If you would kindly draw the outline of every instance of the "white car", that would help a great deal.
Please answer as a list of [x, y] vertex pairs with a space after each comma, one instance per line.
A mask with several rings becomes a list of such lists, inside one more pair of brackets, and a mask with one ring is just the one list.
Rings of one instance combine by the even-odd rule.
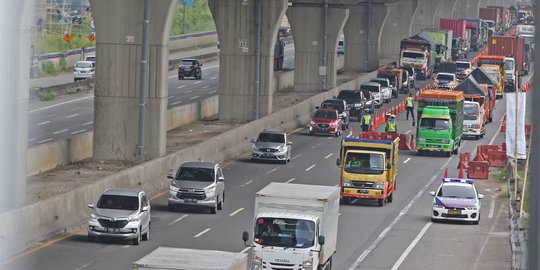
[[95, 62], [89, 61], [79, 61], [75, 64], [73, 73], [74, 77], [74, 81], [82, 80], [91, 78], [94, 76], [95, 70]]
[[481, 205], [480, 200], [485, 196], [478, 193], [474, 185], [474, 181], [470, 179], [466, 179], [444, 178], [442, 183], [436, 192], [431, 190], [430, 195], [434, 196], [431, 219], [434, 222], [445, 220], [458, 220], [470, 222], [474, 224], [479, 224]]
[[386, 78], [376, 78], [369, 81], [372, 82], [379, 83], [381, 88], [381, 93], [383, 101], [383, 102], [388, 103], [391, 101], [392, 93], [392, 91], [390, 83], [388, 79]]

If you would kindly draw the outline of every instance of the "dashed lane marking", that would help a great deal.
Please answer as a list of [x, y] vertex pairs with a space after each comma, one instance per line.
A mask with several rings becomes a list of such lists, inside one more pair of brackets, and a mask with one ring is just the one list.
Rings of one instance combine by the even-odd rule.
[[328, 154], [328, 155], [323, 158], [326, 159], [330, 158], [333, 154], [334, 153], [332, 153]]
[[284, 183], [290, 183], [296, 179], [294, 178], [292, 178], [288, 180]]
[[82, 130], [75, 131], [70, 133], [72, 135], [78, 134], [83, 132], [88, 131], [86, 129], [82, 129]]
[[233, 216], [244, 210], [244, 208], [239, 208], [239, 209], [235, 211], [230, 214], [229, 215], [229, 216]]
[[50, 123], [50, 121], [46, 121], [36, 124], [39, 126], [44, 125]]
[[178, 101], [171, 104], [173, 106], [179, 104], [183, 103], [181, 102], [183, 101]]
[[187, 86], [183, 85], [181, 86], [177, 87], [177, 89], [181, 89]]
[[211, 228], [206, 228], [206, 229], [195, 235], [194, 238], [197, 238], [201, 236], [211, 230]]
[[61, 133], [63, 133], [69, 131], [69, 129], [65, 129], [58, 131], [52, 133], [55, 135]]
[[49, 138], [41, 141], [36, 142], [39, 144], [49, 142], [54, 140], [51, 138]]
[[266, 172], [266, 174], [269, 174], [279, 169], [279, 167], [275, 167], [277, 168], [271, 169], [271, 170]]
[[294, 156], [293, 155], [292, 159], [295, 159], [301, 156], [303, 154], [298, 154]]
[[82, 126], [89, 125], [93, 124], [93, 121], [88, 122], [84, 123], [83, 122]]
[[75, 114], [71, 115], [65, 117], [67, 118], [72, 118], [77, 116], [80, 114]]
[[199, 98], [198, 94], [197, 96], [194, 96], [189, 99], [192, 100], [198, 98]]
[[168, 223], [169, 226], [178, 222], [184, 219], [189, 215], [185, 214], [180, 217], [176, 219], [175, 220]]
[[199, 84], [203, 82], [201, 81], [197, 81], [197, 82], [192, 83], [194, 84]]
[[413, 158], [410, 157], [408, 158], [403, 162], [404, 164], [408, 162]]
[[254, 181], [255, 180], [249, 180], [249, 181], [239, 186], [243, 187], [247, 185], [248, 185]]
[[305, 170], [306, 172], [310, 170], [316, 166], [314, 163], [313, 165], [312, 165], [306, 169]]

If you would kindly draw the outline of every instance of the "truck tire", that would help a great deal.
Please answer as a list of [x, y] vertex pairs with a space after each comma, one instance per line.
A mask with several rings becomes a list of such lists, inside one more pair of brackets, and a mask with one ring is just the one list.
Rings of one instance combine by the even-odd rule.
[[392, 203], [393, 201], [393, 193], [395, 192], [391, 192], [387, 197], [387, 201], [388, 203]]
[[384, 206], [385, 199], [378, 199], [378, 206], [382, 207], [383, 206]]
[[480, 135], [475, 135], [475, 140], [480, 140]]

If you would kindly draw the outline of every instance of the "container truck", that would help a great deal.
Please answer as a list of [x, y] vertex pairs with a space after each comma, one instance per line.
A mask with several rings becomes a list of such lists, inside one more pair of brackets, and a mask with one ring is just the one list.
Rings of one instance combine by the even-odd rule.
[[340, 178], [341, 196], [343, 203], [347, 203], [354, 199], [366, 199], [377, 200], [379, 206], [384, 206], [385, 202], [392, 202], [395, 189], [398, 165], [399, 136], [393, 140], [377, 140], [353, 138], [348, 138], [342, 139], [341, 144], [340, 156], [336, 161], [341, 173]]
[[470, 45], [469, 47], [470, 42], [467, 38], [466, 27], [466, 21], [461, 19], [441, 18], [440, 21], [440, 29], [452, 30], [452, 34], [454, 38], [458, 38], [457, 37], [461, 38], [460, 48], [465, 55], [470, 49]]
[[[486, 70], [495, 70], [498, 74], [499, 79], [498, 83], [505, 86], [499, 88], [497, 94], [497, 98], [502, 98], [504, 89], [512, 89], [510, 88], [505, 88], [511, 83], [513, 88], [514, 81], [508, 82], [505, 80], [506, 76], [505, 72], [507, 65], [509, 59], [503, 56], [499, 55], [483, 55], [478, 58], [477, 66], [482, 68]], [[510, 64], [508, 64], [508, 67], [510, 67]]]
[[482, 25], [483, 23], [481, 19], [471, 18], [464, 18], [462, 19], [466, 21], [466, 28], [471, 30], [471, 49], [474, 51], [478, 51], [487, 41], [487, 30], [485, 25]]
[[436, 43], [436, 54], [434, 68], [435, 72], [437, 72], [439, 65], [444, 62], [451, 61], [452, 55], [451, 56], [452, 48], [452, 41], [453, 35], [452, 30], [440, 29], [425, 29], [421, 32], [432, 38]]
[[167, 247], [159, 247], [134, 263], [132, 267], [133, 270], [219, 270], [247, 270], [248, 262], [248, 253], [238, 253], [210, 250], [202, 250]]
[[477, 140], [484, 137], [486, 130], [485, 125], [493, 120], [491, 114], [493, 109], [491, 106], [491, 99], [496, 100], [491, 95], [486, 84], [479, 85], [473, 77], [468, 77], [468, 78], [455, 87], [454, 90], [463, 92], [465, 101], [464, 107], [463, 136], [469, 136], [473, 137]]
[[[492, 36], [489, 40], [488, 45], [489, 55], [499, 55], [504, 56], [508, 58], [513, 58], [515, 63], [515, 71], [520, 75], [527, 75], [529, 71], [530, 64], [525, 56], [525, 45], [524, 38], [520, 37], [512, 36]], [[510, 77], [509, 71], [505, 73], [505, 80], [509, 83], [516, 84], [516, 78]], [[513, 79], [513, 82], [509, 81]]]
[[401, 40], [400, 47], [400, 60], [399, 62], [401, 67], [413, 67], [417, 73], [417, 76], [426, 79], [430, 76], [435, 61], [436, 51], [436, 45], [434, 40], [425, 34], [419, 33], [417, 35]]
[[501, 27], [501, 22], [498, 11], [496, 8], [480, 8], [479, 11], [479, 18], [488, 21], [492, 21], [493, 23], [493, 27], [489, 26], [487, 30], [491, 32], [487, 34], [490, 36], [494, 35], [498, 35], [500, 27]]
[[[251, 269], [304, 269], [308, 270], [323, 269], [331, 269], [333, 256], [336, 250], [339, 207], [339, 187], [327, 186], [280, 183], [272, 182], [255, 194], [254, 233], [252, 246], [252, 262]], [[249, 239], [249, 233], [244, 231], [242, 238], [246, 244]]]
[[457, 153], [461, 143], [461, 138], [463, 131], [463, 109], [464, 99], [463, 92], [459, 91], [445, 90], [434, 90], [428, 89], [421, 92], [417, 97], [418, 104], [417, 111], [416, 148], [419, 154], [430, 152], [443, 152], [447, 157]]
[[508, 19], [508, 12], [506, 8], [502, 6], [487, 6], [487, 8], [492, 8], [496, 9], [499, 17], [500, 23], [499, 35], [504, 35], [506, 31], [510, 28], [510, 25]]

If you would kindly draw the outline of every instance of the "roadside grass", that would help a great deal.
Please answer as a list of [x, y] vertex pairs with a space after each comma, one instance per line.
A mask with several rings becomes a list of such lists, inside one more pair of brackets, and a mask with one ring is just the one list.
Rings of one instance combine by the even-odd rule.
[[173, 53], [190, 51], [207, 48], [212, 47], [217, 47], [217, 42], [212, 42], [210, 43], [202, 44], [195, 46], [187, 47], [174, 50], [171, 50], [170, 53]]
[[39, 93], [38, 91], [38, 96], [39, 100], [44, 101], [50, 101], [55, 99], [58, 95], [57, 93], [53, 92], [49, 92]]

